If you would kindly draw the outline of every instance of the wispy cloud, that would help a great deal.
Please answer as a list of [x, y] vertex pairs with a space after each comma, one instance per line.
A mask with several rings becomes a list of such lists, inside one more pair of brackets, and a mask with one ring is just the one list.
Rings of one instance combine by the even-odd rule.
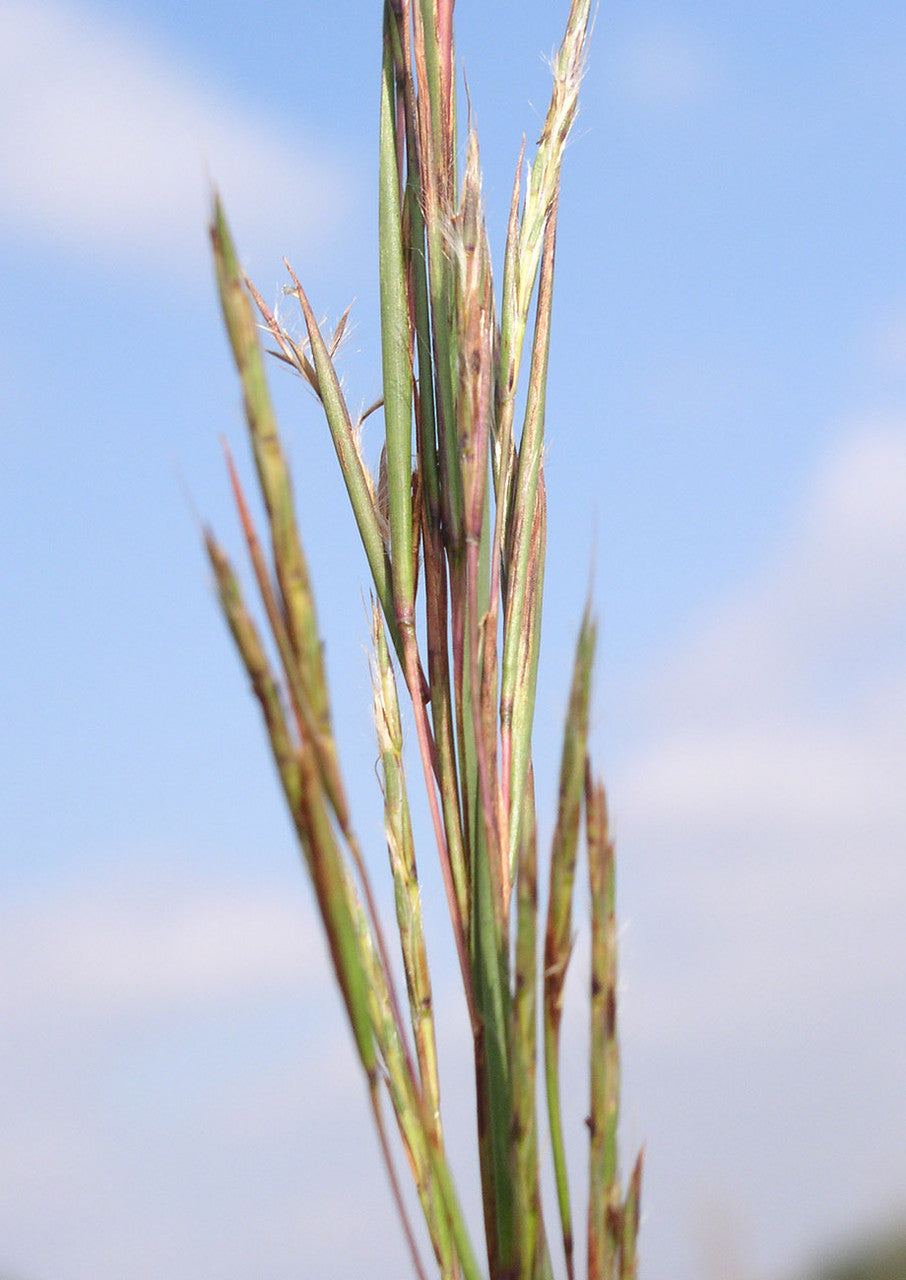
[[[0, 1229], [5, 1265], [24, 1275], [192, 1279], [196, 1275], [399, 1275], [407, 1260], [370, 1130], [362, 1080], [334, 985], [313, 904], [299, 871], [298, 894], [280, 885], [194, 883], [175, 874], [155, 884], [138, 871], [4, 904], [0, 946], [0, 1088], [8, 1113], [0, 1135]], [[355, 1203], [356, 1231], [350, 1232], [349, 1204]]]
[[207, 212], [208, 184], [214, 180], [224, 191], [236, 221], [248, 238], [290, 222], [309, 236], [321, 236], [342, 212], [347, 197], [342, 169], [274, 123], [253, 117], [238, 104], [211, 91], [196, 73], [118, 27], [63, 3], [0, 0], [0, 153], [3, 157], [3, 181], [0, 185], [0, 223], [21, 237], [87, 251], [97, 259], [152, 264], [198, 257], [199, 230]]
[[838, 1015], [841, 998], [865, 1007], [897, 995], [906, 959], [901, 923], [906, 906], [906, 787], [906, 577], [906, 422], [863, 422], [831, 454], [804, 500], [785, 550], [761, 581], [750, 583], [650, 684], [635, 709], [648, 724], [647, 742], [614, 784], [624, 858], [637, 855], [656, 870], [668, 921], [626, 1011], [640, 1033], [666, 1041], [770, 1037], [804, 1016], [820, 1022]]
[[293, 900], [269, 890], [175, 884], [168, 892], [155, 892], [147, 887], [98, 884], [6, 905], [0, 947], [0, 1011], [5, 1019], [64, 1018], [68, 1021], [114, 1016], [142, 1017], [222, 1002], [267, 998], [327, 981], [326, 961], [319, 934], [299, 898]]
[[628, 37], [618, 50], [617, 72], [619, 80], [627, 96], [643, 108], [660, 113], [672, 113], [696, 104], [713, 90], [717, 77], [713, 58], [701, 42], [684, 33], [665, 24], [647, 28]]
[[[903, 1205], [902, 1154], [906, 1117], [898, 1065], [906, 1054], [906, 942], [906, 642], [906, 419], [856, 421], [838, 434], [760, 574], [739, 586], [627, 699], [620, 715], [639, 724], [638, 748], [611, 777], [620, 885], [624, 995], [620, 1006], [630, 1131], [647, 1140], [647, 1247], [655, 1256], [672, 1257], [689, 1232], [689, 1195], [707, 1205], [710, 1219], [728, 1195], [741, 1206], [748, 1236], [763, 1249], [749, 1258], [760, 1274], [793, 1274], [795, 1263], [828, 1239], [866, 1228], [881, 1210]], [[701, 1274], [691, 1263], [672, 1274]]]

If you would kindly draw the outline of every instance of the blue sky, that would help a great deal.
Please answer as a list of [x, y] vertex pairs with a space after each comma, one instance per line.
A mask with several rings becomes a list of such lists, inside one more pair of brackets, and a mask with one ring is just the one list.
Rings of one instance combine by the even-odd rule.
[[[607, 773], [618, 842], [623, 951], [624, 1117], [627, 1146], [647, 1145], [643, 1272], [648, 1280], [786, 1280], [819, 1251], [906, 1213], [906, 942], [906, 236], [906, 18], [899, 3], [610, 3], [599, 11], [579, 123], [565, 166], [548, 417], [549, 573], [536, 751], [542, 826], [549, 827], [569, 652], [591, 569], [602, 628], [594, 748]], [[0, 1265], [22, 1280], [399, 1276], [407, 1266], [309, 899], [252, 704], [217, 613], [194, 522], [196, 508], [239, 551], [217, 440], [224, 432], [245, 464], [238, 397], [216, 311], [204, 232], [209, 181], [222, 187], [246, 265], [267, 298], [276, 298], [287, 253], [320, 313], [335, 319], [353, 298], [355, 329], [342, 361], [351, 402], [371, 403], [377, 386], [375, 156], [380, 5], [347, 0], [317, 9], [280, 2], [63, 4], [0, 0], [0, 405], [0, 716], [0, 1019]], [[319, 599], [341, 743], [363, 841], [383, 868], [366, 656], [365, 569], [316, 404], [278, 369], [273, 372]], [[519, 142], [542, 118], [562, 7], [537, 0], [491, 7], [459, 0], [457, 34], [481, 140], [493, 253], [500, 260], [506, 201]], [[475, 1202], [467, 1136], [468, 1070], [451, 956], [437, 946], [448, 1068], [442, 1084], [462, 1182]], [[582, 1177], [582, 942], [569, 1004], [575, 1178]], [[425, 868], [426, 908], [446, 944], [438, 880]]]

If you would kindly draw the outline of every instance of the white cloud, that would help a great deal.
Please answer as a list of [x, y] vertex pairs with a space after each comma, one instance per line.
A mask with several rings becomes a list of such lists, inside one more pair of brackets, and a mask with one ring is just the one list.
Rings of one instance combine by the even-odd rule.
[[302, 901], [261, 889], [194, 890], [184, 884], [163, 892], [98, 885], [6, 905], [0, 937], [0, 1010], [4, 1017], [31, 1020], [45, 1016], [82, 1020], [98, 1015], [147, 1015], [218, 1002], [257, 998], [324, 984], [327, 979], [325, 952], [317, 929]]
[[[745, 584], [628, 699], [620, 714], [637, 719], [639, 748], [611, 778], [620, 885], [622, 994], [620, 1007], [628, 1117], [647, 1146], [647, 1250], [671, 1259], [689, 1232], [688, 1187], [710, 1210], [729, 1193], [742, 1209], [758, 1275], [786, 1275], [828, 1241], [868, 1230], [881, 1208], [901, 1211], [906, 1199], [902, 1162], [906, 1117], [900, 1065], [906, 1057], [906, 600], [906, 421], [873, 419], [851, 424], [826, 457], [763, 574]], [[672, 1267], [673, 1275], [697, 1274], [691, 1263]]]
[[629, 97], [644, 108], [658, 112], [671, 113], [693, 105], [713, 90], [716, 76], [713, 60], [702, 44], [685, 34], [666, 26], [654, 26], [631, 36], [618, 52], [618, 73], [621, 84]]
[[251, 117], [242, 107], [212, 92], [193, 72], [116, 27], [61, 3], [30, 0], [0, 0], [0, 149], [4, 174], [0, 192], [0, 221], [20, 235], [73, 247], [104, 259], [145, 264], [196, 258], [212, 180], [223, 190], [234, 219], [246, 237], [290, 224], [310, 236], [321, 236], [343, 211], [345, 182], [338, 165], [302, 145], [278, 124]]
[[[6, 1253], [0, 1263], [30, 1275], [190, 1279], [198, 1275], [274, 1277], [289, 1274], [391, 1277], [407, 1272], [409, 1260], [382, 1167], [362, 1077], [309, 890], [296, 867], [287, 872], [299, 888], [188, 882], [172, 874], [155, 882], [137, 865], [128, 879], [114, 878], [3, 903], [0, 913], [0, 1090], [10, 1115], [0, 1130], [0, 1236]], [[455, 979], [449, 974], [434, 985], [439, 1010], [455, 1011], [439, 1025], [445, 1102], [454, 1157], [469, 1170], [463, 1151], [471, 1152], [469, 1034]], [[477, 1211], [475, 1177], [466, 1183], [466, 1201]], [[405, 1157], [398, 1151], [398, 1171], [406, 1185]], [[355, 1203], [355, 1229], [350, 1231], [349, 1203]]]
[[[299, 870], [290, 868], [298, 891], [281, 881], [270, 886], [192, 882], [171, 874], [156, 881], [138, 866], [133, 873], [3, 902], [0, 935], [0, 1090], [9, 1112], [0, 1128], [0, 1265], [28, 1275], [132, 1277], [219, 1275], [352, 1274], [398, 1275], [407, 1261], [372, 1131], [365, 1089], [309, 891]], [[348, 1197], [356, 1201], [357, 1230], [349, 1235]]]
[[657, 883], [647, 908], [668, 913], [663, 927], [635, 943], [646, 960], [638, 969], [639, 988], [626, 1006], [638, 1033], [664, 1043], [708, 1039], [728, 1043], [778, 1034], [797, 1019], [832, 1020], [844, 998], [874, 1006], [898, 995], [906, 965], [902, 926], [906, 903], [906, 423], [875, 421], [856, 426], [826, 461], [774, 566], [730, 603], [647, 686], [634, 708], [648, 728], [644, 745], [612, 784], [623, 857], [638, 857]]

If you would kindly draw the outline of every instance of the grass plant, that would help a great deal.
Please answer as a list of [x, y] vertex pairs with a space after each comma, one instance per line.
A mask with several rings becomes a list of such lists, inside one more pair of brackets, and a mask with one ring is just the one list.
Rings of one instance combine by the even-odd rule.
[[[379, 242], [382, 379], [383, 448], [377, 476], [369, 471], [334, 363], [348, 317], [323, 334], [303, 286], [287, 263], [289, 291], [301, 309], [307, 340], [294, 338], [242, 273], [221, 203], [215, 201], [211, 233], [221, 307], [241, 384], [248, 430], [268, 528], [260, 540], [229, 452], [229, 473], [270, 640], [266, 644], [230, 561], [210, 530], [205, 538], [222, 608], [264, 718], [272, 752], [317, 902], [416, 1275], [427, 1277], [397, 1174], [401, 1144], [425, 1221], [437, 1273], [446, 1280], [552, 1280], [555, 1266], [573, 1280], [579, 1268], [564, 1139], [559, 1072], [564, 984], [574, 942], [573, 903], [583, 813], [591, 921], [589, 1145], [587, 1280], [627, 1280], [635, 1275], [642, 1157], [622, 1185], [617, 1154], [618, 1076], [613, 849], [604, 792], [589, 760], [587, 738], [595, 627], [588, 610], [580, 628], [564, 735], [556, 822], [547, 870], [546, 920], [540, 917], [532, 739], [545, 561], [545, 407], [561, 163], [576, 111], [590, 28], [590, 0], [571, 0], [564, 37], [552, 60], [553, 92], [534, 155], [516, 163], [500, 291], [495, 293], [484, 215], [478, 141], [467, 113], [461, 175], [451, 0], [384, 0], [380, 89]], [[262, 328], [277, 357], [303, 377], [323, 408], [372, 579], [374, 721], [405, 992], [399, 991], [364, 856], [356, 836], [334, 736], [315, 602], [294, 509], [289, 470], [271, 403], [259, 333]], [[432, 991], [404, 757], [400, 686], [408, 703], [445, 891], [474, 1048], [477, 1141], [484, 1221], [483, 1249], [471, 1239], [446, 1153]], [[540, 1159], [551, 1151], [556, 1189], [555, 1213], [542, 1206]], [[546, 1100], [548, 1142], [538, 1120]], [[517, 431], [520, 380], [526, 388]], [[536, 1079], [541, 1044], [543, 1088]]]

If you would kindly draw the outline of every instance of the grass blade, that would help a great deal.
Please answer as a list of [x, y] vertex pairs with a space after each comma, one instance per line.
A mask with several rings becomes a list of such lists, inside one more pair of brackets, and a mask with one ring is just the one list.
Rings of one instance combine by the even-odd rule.
[[392, 587], [397, 622], [403, 632], [414, 627], [414, 602], [411, 439], [412, 431], [412, 366], [408, 304], [406, 295], [394, 88], [395, 70], [389, 25], [394, 19], [385, 5], [383, 66], [381, 83], [379, 197], [380, 295], [384, 412], [386, 436]]
[[394, 883], [398, 924], [409, 998], [410, 1011], [425, 1105], [433, 1123], [432, 1137], [439, 1143], [441, 1134], [439, 1088], [431, 986], [423, 927], [419, 887], [402, 755], [403, 739], [396, 687], [379, 612], [372, 608], [374, 711], [385, 805], [385, 827]]
[[373, 485], [363, 462], [334, 364], [307, 297], [299, 281], [287, 263], [287, 267], [293, 282], [293, 291], [302, 309], [326, 418], [371, 572], [374, 586], [395, 640], [399, 644], [393, 601], [391, 570], [381, 530], [381, 524], [375, 501]]
[[638, 1267], [637, 1244], [640, 1217], [643, 1152], [640, 1152], [632, 1172], [622, 1213], [622, 1223], [619, 1260], [619, 1280], [636, 1280]]
[[562, 1232], [567, 1269], [570, 1280], [574, 1275], [572, 1222], [562, 1127], [559, 1076], [559, 1041], [565, 978], [572, 950], [572, 904], [584, 777], [592, 667], [594, 658], [596, 629], [586, 606], [577, 643], [562, 752], [557, 819], [553, 838], [550, 869], [550, 884], [544, 954], [544, 1047], [547, 1102]]
[[590, 765], [586, 762], [585, 794], [592, 933], [591, 956], [591, 1076], [588, 1126], [590, 1134], [588, 1236], [588, 1280], [611, 1280], [621, 1244], [621, 1192], [618, 1179], [617, 1150], [617, 1129], [619, 1102], [619, 1055], [616, 1027], [617, 942], [615, 912], [614, 850], [609, 835], [604, 785], [593, 780]]
[[221, 306], [243, 390], [244, 407], [260, 485], [268, 517], [274, 557], [288, 631], [309, 702], [320, 725], [330, 724], [320, 640], [308, 568], [296, 524], [290, 480], [270, 399], [251, 301], [244, 287], [238, 261], [221, 202], [216, 196], [210, 230]]
[[[501, 759], [509, 797], [509, 866], [515, 864], [519, 844], [521, 800], [525, 789], [534, 710], [534, 696], [527, 698], [525, 685], [521, 680], [535, 638], [524, 622], [531, 608], [530, 593], [533, 588], [535, 527], [535, 507], [544, 492], [542, 469], [546, 385], [550, 339], [556, 220], [554, 213], [549, 220], [539, 290], [531, 368], [523, 434], [519, 448], [512, 525], [506, 537], [505, 549], [508, 566], [501, 673]], [[534, 626], [540, 629], [540, 596]], [[517, 708], [517, 687], [521, 684], [521, 695]]]
[[517, 908], [512, 1007], [512, 1164], [516, 1198], [516, 1273], [520, 1280], [539, 1280], [552, 1274], [542, 1215], [539, 1170], [536, 1076], [537, 1016], [537, 845], [534, 802], [534, 780], [530, 769], [518, 868], [516, 898]]

